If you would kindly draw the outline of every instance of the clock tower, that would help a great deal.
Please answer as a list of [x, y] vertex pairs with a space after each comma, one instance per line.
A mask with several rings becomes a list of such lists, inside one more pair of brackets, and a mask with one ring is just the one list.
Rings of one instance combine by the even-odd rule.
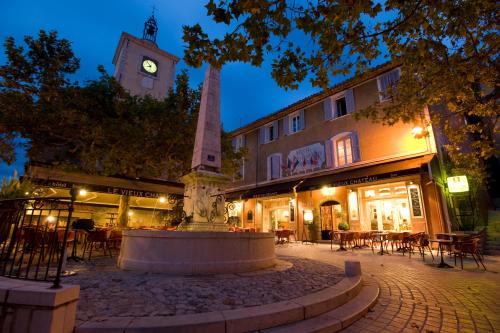
[[158, 29], [157, 23], [154, 14], [144, 23], [143, 37], [140, 39], [122, 31], [118, 46], [113, 57], [113, 63], [115, 67], [114, 77], [121, 85], [133, 95], [144, 96], [148, 94], [157, 99], [161, 99], [165, 98], [169, 89], [173, 87], [175, 71], [175, 66], [179, 58], [159, 48], [156, 43], [156, 37]]

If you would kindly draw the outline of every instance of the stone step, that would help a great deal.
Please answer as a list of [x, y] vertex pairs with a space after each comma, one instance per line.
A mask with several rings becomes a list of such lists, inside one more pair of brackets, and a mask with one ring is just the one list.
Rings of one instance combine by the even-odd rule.
[[273, 328], [258, 331], [262, 333], [329, 333], [339, 331], [347, 327], [365, 315], [375, 304], [379, 295], [379, 288], [376, 282], [372, 279], [363, 281], [363, 287], [360, 293], [355, 297], [346, 303], [339, 307], [330, 311], [315, 317], [298, 322]]
[[[285, 301], [258, 306], [238, 309], [197, 314], [166, 317], [114, 317], [98, 318], [82, 323], [75, 328], [75, 333], [114, 332], [127, 333], [138, 332], [205, 333], [218, 332], [233, 333], [257, 331], [292, 323], [296, 323], [313, 318], [349, 304], [337, 313], [341, 325], [346, 325], [359, 317], [351, 315], [357, 313], [359, 304], [372, 304], [377, 298], [369, 302], [371, 294], [365, 295], [365, 288], [371, 289], [376, 286], [378, 296], [378, 287], [373, 282], [367, 283], [361, 273], [359, 262], [345, 261], [345, 268], [346, 277], [335, 285], [315, 293]], [[350, 303], [354, 299], [360, 299], [360, 301]], [[358, 298], [359, 293], [366, 296]]]

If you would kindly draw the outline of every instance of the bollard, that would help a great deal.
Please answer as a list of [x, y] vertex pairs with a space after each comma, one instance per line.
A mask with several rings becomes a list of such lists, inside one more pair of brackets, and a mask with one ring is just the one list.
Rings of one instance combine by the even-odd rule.
[[345, 275], [348, 277], [358, 276], [361, 275], [361, 269], [360, 262], [358, 261], [345, 261]]

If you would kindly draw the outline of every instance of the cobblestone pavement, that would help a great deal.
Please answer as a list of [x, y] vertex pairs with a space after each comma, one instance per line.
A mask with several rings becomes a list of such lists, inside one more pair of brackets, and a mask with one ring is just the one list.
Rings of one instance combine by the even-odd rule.
[[249, 273], [202, 276], [175, 276], [164, 274], [123, 271], [115, 267], [116, 258], [93, 258], [92, 262], [68, 263], [67, 269], [77, 271], [76, 275], [64, 278], [63, 283], [80, 285], [81, 289], [77, 314], [77, 323], [99, 317], [122, 316], [167, 316], [224, 310], [268, 304], [298, 297], [322, 290], [339, 282], [344, 276], [343, 270], [339, 269], [334, 266], [310, 259], [279, 256], [278, 265], [270, 269]]
[[[500, 261], [499, 257], [486, 257], [485, 263], [488, 271], [478, 270], [474, 261], [465, 260], [463, 270], [452, 268], [445, 269], [435, 267], [430, 256], [426, 256], [426, 263], [417, 255], [410, 258], [399, 253], [381, 256], [366, 249], [342, 252], [330, 251], [330, 245], [324, 244], [305, 245], [293, 243], [277, 247], [277, 254], [317, 260], [342, 267], [345, 260], [360, 260], [363, 273], [373, 277], [379, 284], [381, 292], [377, 305], [363, 318], [344, 330], [344, 332], [458, 332], [500, 332]], [[453, 259], [445, 257], [445, 261], [453, 265]]]

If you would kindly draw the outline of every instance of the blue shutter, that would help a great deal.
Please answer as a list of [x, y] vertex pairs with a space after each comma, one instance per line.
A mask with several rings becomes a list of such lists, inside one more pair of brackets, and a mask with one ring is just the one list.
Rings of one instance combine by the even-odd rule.
[[300, 130], [304, 130], [305, 128], [305, 123], [304, 110], [300, 110], [299, 115], [300, 126]]
[[355, 110], [355, 104], [353, 92], [353, 89], [347, 89], [345, 93], [346, 105], [347, 113], [353, 113]]
[[279, 138], [279, 121], [277, 120], [273, 122], [274, 132], [274, 138], [275, 140]]
[[331, 97], [326, 98], [323, 103], [324, 113], [324, 120], [329, 120], [333, 119], [334, 113], [333, 106], [334, 102]]
[[231, 143], [233, 151], [236, 151], [237, 141], [237, 137], [233, 137], [235, 138], [232, 138]]
[[351, 140], [351, 146], [352, 150], [353, 162], [358, 162], [360, 159], [360, 151], [358, 137], [357, 132], [353, 132], [350, 134]]
[[273, 155], [271, 158], [271, 179], [276, 179], [280, 178], [280, 168], [281, 160], [280, 155]]
[[268, 156], [267, 159], [267, 170], [266, 168], [267, 174], [267, 180], [271, 180], [271, 176], [272, 162], [272, 156]]
[[333, 144], [332, 140], [326, 140], [325, 143], [325, 154], [326, 164], [326, 168], [331, 168], [333, 165]]
[[259, 130], [259, 140], [260, 144], [262, 144], [266, 143], [266, 138], [265, 127], [261, 127]]
[[289, 135], [289, 117], [288, 115], [283, 118], [283, 123], [284, 133], [282, 134], [286, 135], [284, 136]]

